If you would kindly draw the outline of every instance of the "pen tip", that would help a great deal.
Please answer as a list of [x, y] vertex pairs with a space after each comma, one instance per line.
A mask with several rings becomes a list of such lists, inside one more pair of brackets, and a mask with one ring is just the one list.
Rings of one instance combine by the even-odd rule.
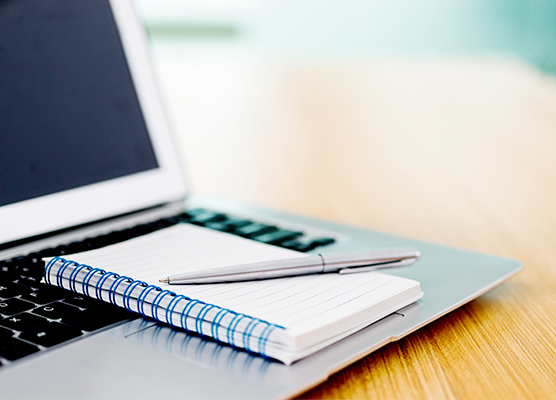
[[164, 279], [160, 279], [159, 282], [162, 283], [168, 283], [170, 282], [169, 278], [162, 278]]

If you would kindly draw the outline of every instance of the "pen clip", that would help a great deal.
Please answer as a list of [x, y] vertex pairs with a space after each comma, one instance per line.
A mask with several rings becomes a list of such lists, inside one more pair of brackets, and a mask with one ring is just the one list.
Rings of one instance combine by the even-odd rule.
[[376, 264], [367, 266], [346, 268], [339, 270], [339, 274], [348, 274], [373, 271], [379, 269], [386, 268], [401, 267], [410, 265], [417, 261], [418, 257], [413, 257], [415, 258], [410, 258], [389, 262]]

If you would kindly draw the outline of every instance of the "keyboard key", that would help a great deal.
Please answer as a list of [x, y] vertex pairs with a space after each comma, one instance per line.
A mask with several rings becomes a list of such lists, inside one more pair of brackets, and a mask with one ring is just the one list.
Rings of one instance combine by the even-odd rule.
[[6, 337], [10, 337], [14, 334], [13, 333], [10, 329], [5, 329], [7, 328], [0, 327], [0, 338]]
[[54, 248], [53, 250], [57, 256], [62, 256], [62, 257], [67, 254], [71, 254], [71, 248], [66, 244], [62, 245], [60, 245]]
[[203, 226], [205, 224], [211, 222], [221, 222], [225, 221], [227, 217], [226, 216], [225, 214], [217, 213], [209, 211], [205, 211], [204, 213], [200, 213], [192, 217], [188, 222], [194, 224]]
[[5, 260], [1, 262], [0, 263], [0, 278], [1, 280], [6, 282], [15, 280], [19, 275], [16, 264], [11, 261], [13, 260]]
[[305, 240], [299, 239], [292, 239], [294, 240], [285, 241], [280, 244], [281, 247], [283, 247], [294, 250], [302, 252], [311, 251], [314, 247], [311, 246], [311, 243]]
[[43, 249], [36, 253], [38, 256], [42, 258], [51, 257], [57, 256], [57, 255], [56, 251], [52, 248], [45, 248], [47, 249]]
[[256, 240], [264, 243], [271, 244], [277, 244], [300, 236], [304, 233], [301, 232], [288, 230], [278, 230], [273, 232], [253, 237]]
[[90, 239], [89, 244], [91, 245], [91, 249], [96, 249], [104, 247], [110, 244], [112, 244], [108, 235], [101, 235], [94, 238]]
[[123, 308], [115, 306], [111, 304], [103, 302], [102, 301], [77, 294], [73, 294], [64, 298], [63, 302], [92, 312], [104, 314], [115, 321], [133, 318], [137, 318], [138, 315], [130, 312]]
[[242, 236], [250, 238], [272, 232], [279, 229], [277, 227], [259, 223], [255, 223], [239, 228], [233, 231], [233, 233]]
[[16, 298], [9, 299], [0, 301], [0, 313], [9, 316], [14, 315], [27, 310], [31, 309], [36, 306], [32, 303]]
[[18, 291], [18, 286], [21, 286], [11, 283], [0, 283], [0, 298], [6, 299], [20, 295], [22, 293], [19, 289]]
[[65, 303], [70, 304], [77, 307], [84, 308], [96, 308], [104, 306], [109, 306], [107, 304], [95, 299], [82, 295], [75, 293], [70, 292], [68, 296], [68, 292], [62, 301]]
[[47, 319], [30, 313], [21, 313], [16, 315], [0, 320], [0, 325], [4, 326], [11, 329], [22, 332], [23, 331], [29, 330], [39, 326], [47, 323], [49, 321]]
[[31, 291], [32, 290], [30, 287], [17, 284], [18, 283], [6, 283], [4, 284], [0, 284], [1, 288], [2, 287], [7, 289], [0, 289], [0, 298], [7, 298], [14, 297], [25, 294]]
[[204, 209], [196, 208], [198, 209], [189, 210], [179, 215], [179, 220], [182, 222], [189, 222], [192, 218], [205, 212], [205, 210]]
[[41, 305], [50, 303], [57, 300], [63, 299], [67, 294], [65, 291], [63, 291], [56, 287], [44, 284], [40, 284], [40, 286], [35, 290], [29, 292], [21, 296], [21, 300], [22, 299], [36, 303]]
[[44, 306], [36, 308], [32, 312], [39, 315], [52, 319], [60, 319], [67, 316], [79, 311], [79, 309], [73, 306], [59, 302], [54, 302]]
[[80, 330], [67, 326], [57, 322], [50, 322], [50, 323], [43, 325], [20, 334], [20, 338], [33, 343], [46, 347], [50, 347], [82, 335]]
[[229, 231], [231, 231], [253, 224], [253, 222], [249, 220], [245, 219], [237, 218], [228, 218], [227, 220], [223, 222], [228, 228]]
[[15, 360], [39, 351], [39, 348], [33, 345], [24, 342], [16, 338], [10, 337], [12, 338], [3, 338], [0, 342], [0, 356], [1, 356], [11, 361]]
[[102, 309], [83, 309], [85, 310], [78, 309], [78, 311], [70, 314], [62, 318], [63, 323], [84, 331], [93, 331], [111, 325], [115, 323], [129, 318], [129, 314], [121, 312], [119, 307], [114, 306], [114, 311], [106, 308]]
[[40, 256], [36, 253], [31, 253], [22, 260], [20, 264], [20, 274], [25, 276], [42, 277], [44, 272], [45, 263]]
[[204, 224], [203, 226], [208, 228], [225, 232], [233, 232], [238, 229], [254, 223], [253, 222], [245, 219], [233, 218], [227, 218], [226, 220], [219, 222], [209, 222]]
[[304, 252], [312, 250], [319, 247], [334, 243], [336, 241], [332, 238], [311, 238], [303, 237], [281, 242], [280, 246], [294, 250], [300, 251]]
[[39, 288], [41, 284], [40, 282], [41, 278], [40, 277], [28, 276], [20, 276], [17, 281], [18, 284], [29, 287], [30, 288]]
[[156, 222], [157, 229], [161, 229], [175, 225], [180, 222], [180, 220], [178, 216], [174, 216], [172, 217], [168, 217], [160, 220]]
[[2, 274], [2, 277], [9, 275], [9, 280], [13, 280], [20, 275], [40, 277], [42, 276], [44, 268], [44, 262], [38, 257], [36, 253], [31, 254], [33, 255], [25, 256], [21, 256], [8, 260], [2, 262], [0, 270]]
[[85, 251], [90, 250], [84, 243], [86, 241], [82, 240], [84, 241], [77, 241], [69, 243], [68, 246], [70, 252], [69, 254], [77, 253]]
[[98, 247], [95, 241], [95, 238], [88, 238], [90, 239], [86, 239], [79, 243], [79, 247], [74, 250], [85, 251], [92, 250], [98, 248]]
[[136, 237], [141, 236], [152, 232], [155, 229], [150, 227], [146, 225], [139, 225], [132, 228], [132, 232], [135, 238]]
[[[107, 240], [112, 244], [122, 242], [134, 237], [135, 237], [134, 233], [132, 229], [124, 229], [126, 230], [112, 232], [108, 235], [107, 236]], [[156, 227], [153, 227], [153, 230], [156, 230]]]
[[10, 260], [11, 263], [15, 270], [19, 272], [21, 271], [21, 265], [25, 263], [25, 256], [19, 256]]
[[229, 227], [225, 222], [209, 222], [202, 225], [205, 227], [211, 229], [225, 232], [231, 229]]
[[311, 243], [313, 245], [316, 247], [318, 247], [325, 246], [330, 244], [335, 243], [335, 239], [327, 237], [322, 237], [320, 238], [314, 238]]
[[41, 256], [37, 253], [31, 253], [26, 256], [26, 262], [30, 264], [37, 265], [44, 265], [44, 261], [43, 261]]
[[132, 228], [127, 228], [129, 229], [125, 229], [116, 233], [116, 238], [118, 242], [122, 242], [130, 239], [136, 236]]

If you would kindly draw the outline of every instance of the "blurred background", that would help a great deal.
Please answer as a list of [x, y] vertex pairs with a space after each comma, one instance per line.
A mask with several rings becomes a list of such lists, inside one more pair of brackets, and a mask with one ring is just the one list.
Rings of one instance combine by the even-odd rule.
[[[556, 306], [556, 206], [556, 79], [556, 2], [552, 0], [267, 0], [137, 0], [138, 9], [150, 36], [156, 72], [194, 193], [221, 196], [262, 206], [521, 260], [525, 271], [445, 318], [341, 372], [304, 396], [308, 398], [444, 398], [553, 398], [554, 325], [549, 318]], [[429, 359], [438, 375], [432, 379], [421, 361]]]
[[520, 58], [552, 73], [556, 72], [556, 3], [550, 0], [429, 0], [416, 2], [408, 0], [383, 1], [375, 0], [330, 0], [318, 1], [270, 0], [264, 1], [242, 0], [136, 0], [139, 11], [156, 46], [168, 40], [178, 41], [180, 46], [190, 46], [191, 50], [222, 51], [244, 51], [261, 56], [306, 59], [328, 59], [365, 58], [381, 56], [455, 54], [460, 55], [495, 54]]
[[[430, 0], [424, 1], [330, 0], [282, 1], [223, 0], [136, 0], [137, 10], [149, 34], [156, 72], [164, 99], [186, 163], [185, 168], [195, 193], [222, 196], [280, 209], [458, 245], [456, 226], [463, 220], [486, 233], [501, 220], [508, 232], [522, 233], [529, 208], [539, 207], [539, 191], [553, 162], [556, 95], [556, 2], [548, 0]], [[522, 222], [512, 227], [510, 215], [522, 214]], [[527, 158], [527, 170], [518, 161]]]

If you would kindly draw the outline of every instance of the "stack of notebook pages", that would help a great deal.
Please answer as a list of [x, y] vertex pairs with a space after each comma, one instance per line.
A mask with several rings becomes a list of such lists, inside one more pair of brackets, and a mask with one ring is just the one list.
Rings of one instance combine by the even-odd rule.
[[45, 279], [47, 283], [107, 302], [179, 328], [289, 364], [320, 350], [396, 311], [418, 300], [422, 295], [419, 282], [378, 272], [370, 272], [342, 275], [333, 273], [231, 283], [188, 285], [164, 285], [159, 282], [161, 278], [185, 272], [237, 264], [299, 257], [306, 254], [187, 224], [178, 225], [100, 249], [46, 260]]

